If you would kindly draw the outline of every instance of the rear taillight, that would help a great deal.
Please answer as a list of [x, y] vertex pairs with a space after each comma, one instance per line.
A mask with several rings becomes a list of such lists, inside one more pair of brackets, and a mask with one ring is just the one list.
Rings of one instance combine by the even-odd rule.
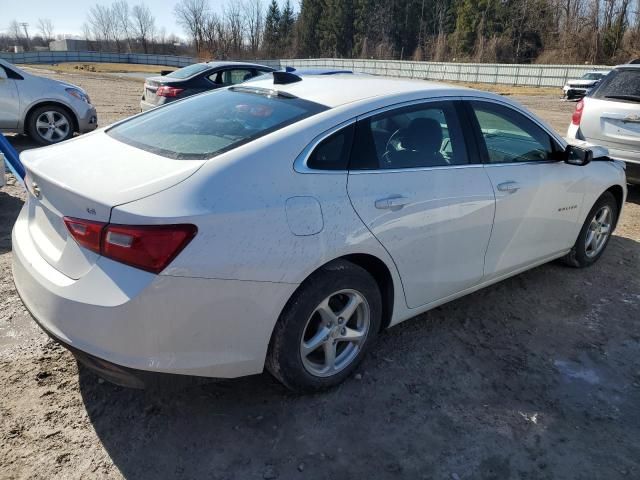
[[177, 255], [181, 252], [197, 233], [197, 227], [191, 224], [134, 226], [109, 224], [73, 218], [65, 217], [64, 221], [73, 238], [82, 246], [111, 259], [131, 266], [155, 273], [159, 273], [166, 268]]
[[96, 253], [100, 254], [100, 248], [102, 231], [106, 224], [106, 223], [68, 217], [64, 217], [64, 222], [67, 228], [77, 243], [86, 248]]
[[581, 121], [582, 114], [584, 109], [584, 100], [580, 100], [576, 105], [576, 108], [572, 116], [572, 124], [579, 126]]
[[184, 89], [174, 87], [166, 86], [161, 86], [157, 88], [156, 94], [157, 96], [166, 97], [175, 97], [179, 95]]
[[114, 260], [145, 270], [155, 273], [161, 272], [184, 248], [193, 238], [197, 232], [197, 228], [193, 225], [185, 224], [177, 225], [147, 226], [109, 225], [105, 228], [103, 235], [102, 250], [103, 255]]

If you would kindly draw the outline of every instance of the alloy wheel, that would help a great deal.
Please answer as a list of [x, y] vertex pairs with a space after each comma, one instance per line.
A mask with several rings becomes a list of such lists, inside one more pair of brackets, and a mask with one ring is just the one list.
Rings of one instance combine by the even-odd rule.
[[364, 296], [356, 290], [344, 289], [335, 292], [326, 297], [316, 308], [309, 318], [305, 327], [300, 344], [300, 353], [304, 367], [310, 374], [320, 377], [328, 377], [334, 375], [343, 370], [352, 363], [361, 351], [368, 334], [371, 320], [370, 308]]
[[612, 220], [612, 212], [610, 207], [605, 205], [596, 212], [588, 228], [585, 240], [585, 253], [587, 257], [592, 258], [596, 256], [602, 251], [611, 232]]
[[71, 127], [69, 121], [66, 116], [56, 111], [45, 111], [36, 119], [36, 130], [41, 137], [48, 142], [53, 143], [61, 140], [67, 137]]

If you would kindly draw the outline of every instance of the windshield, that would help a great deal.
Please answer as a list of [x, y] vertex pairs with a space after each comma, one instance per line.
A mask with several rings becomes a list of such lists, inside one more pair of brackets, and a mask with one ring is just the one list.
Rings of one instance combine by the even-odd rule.
[[165, 77], [172, 78], [181, 79], [185, 79], [197, 74], [209, 68], [207, 64], [202, 63], [198, 63], [174, 71], [166, 75]]
[[604, 77], [604, 74], [600, 73], [587, 73], [581, 77], [581, 79], [588, 80], [598, 80]]
[[597, 89], [592, 96], [599, 99], [625, 101], [636, 102], [640, 101], [640, 69], [617, 69], [613, 71], [601, 81]]
[[141, 149], [164, 156], [177, 159], [206, 159], [229, 150], [327, 109], [328, 107], [294, 97], [278, 96], [271, 91], [263, 89], [222, 89], [169, 104], [133, 118], [111, 128], [106, 132], [113, 138]]

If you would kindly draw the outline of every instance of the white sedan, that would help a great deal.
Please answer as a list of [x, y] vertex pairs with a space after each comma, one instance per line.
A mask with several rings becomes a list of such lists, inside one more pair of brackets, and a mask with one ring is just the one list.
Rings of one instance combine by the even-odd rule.
[[40, 326], [103, 376], [118, 383], [135, 384], [149, 372], [228, 378], [260, 373], [265, 367], [287, 387], [301, 392], [335, 386], [355, 370], [380, 331], [429, 309], [559, 257], [575, 267], [588, 267], [603, 254], [627, 195], [623, 164], [568, 144], [546, 124], [514, 102], [497, 95], [439, 84], [356, 75], [309, 76], [279, 71], [268, 78], [182, 100], [61, 144], [22, 153], [30, 193], [13, 231], [13, 272], [18, 293]]

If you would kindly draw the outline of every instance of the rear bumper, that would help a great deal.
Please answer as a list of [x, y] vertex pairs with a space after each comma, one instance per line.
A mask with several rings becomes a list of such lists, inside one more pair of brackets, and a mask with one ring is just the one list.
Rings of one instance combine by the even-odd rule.
[[272, 330], [283, 306], [296, 286], [291, 284], [177, 277], [154, 275], [101, 258], [88, 273], [78, 280], [72, 280], [51, 267], [39, 255], [31, 239], [23, 210], [13, 230], [13, 274], [16, 288], [27, 309], [46, 332], [72, 350], [95, 370], [100, 369], [119, 375], [132, 369], [144, 371], [221, 378], [232, 378], [261, 372]]
[[140, 103], [140, 108], [141, 112], [143, 112], [157, 107], [160, 105], [155, 105], [150, 103], [143, 100], [141, 100]]

